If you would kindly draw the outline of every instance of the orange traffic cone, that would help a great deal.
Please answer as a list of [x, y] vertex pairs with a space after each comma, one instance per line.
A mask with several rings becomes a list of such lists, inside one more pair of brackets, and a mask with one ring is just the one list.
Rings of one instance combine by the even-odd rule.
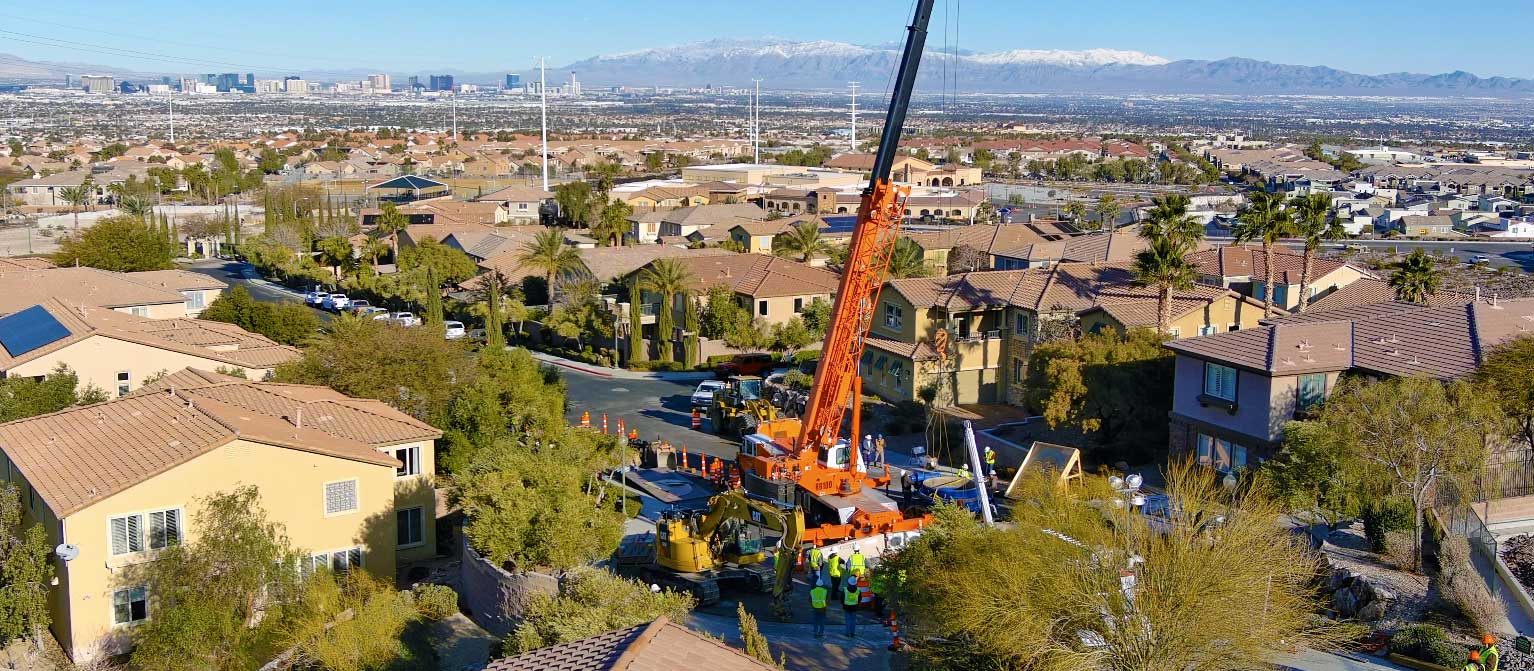
[[898, 651], [903, 649], [904, 645], [900, 637], [898, 623], [895, 619], [893, 610], [890, 616], [890, 627], [892, 631], [892, 641], [888, 648], [891, 651]]
[[601, 430], [603, 435], [607, 435], [609, 431], [608, 420], [608, 415], [603, 412], [601, 420]]
[[691, 428], [694, 430], [701, 430], [702, 422], [702, 416], [699, 410], [695, 408], [692, 410], [691, 417]]
[[580, 419], [580, 424], [581, 428], [590, 428], [591, 424], [590, 419], [590, 415], [589, 411], [584, 411]]
[[620, 438], [625, 437], [625, 423], [621, 418], [616, 420], [617, 434]]
[[684, 471], [689, 468], [687, 448], [684, 443], [681, 446], [680, 453], [679, 468]]

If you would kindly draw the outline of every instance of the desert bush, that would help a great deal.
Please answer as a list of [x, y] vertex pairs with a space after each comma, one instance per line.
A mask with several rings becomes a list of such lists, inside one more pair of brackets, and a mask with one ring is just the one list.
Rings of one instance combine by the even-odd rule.
[[1384, 545], [1382, 553], [1387, 563], [1399, 569], [1409, 571], [1414, 567], [1411, 533], [1407, 531], [1391, 531], [1385, 534]]
[[1443, 629], [1434, 625], [1426, 624], [1413, 624], [1402, 628], [1390, 638], [1390, 651], [1455, 669], [1463, 663], [1464, 651], [1452, 643]]
[[1386, 536], [1391, 532], [1413, 529], [1413, 513], [1411, 503], [1403, 499], [1395, 498], [1387, 498], [1367, 503], [1361, 515], [1364, 526], [1365, 536], [1374, 552], [1382, 552], [1386, 550]]
[[451, 616], [459, 611], [456, 591], [446, 585], [430, 583], [419, 583], [412, 590], [416, 608], [425, 617], [432, 620], [440, 620]]

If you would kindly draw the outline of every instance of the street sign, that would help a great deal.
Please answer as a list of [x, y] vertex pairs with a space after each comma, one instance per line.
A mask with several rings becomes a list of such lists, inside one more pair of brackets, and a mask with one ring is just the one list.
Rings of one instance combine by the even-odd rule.
[[1522, 653], [1531, 653], [1534, 649], [1534, 644], [1531, 644], [1531, 640], [1525, 636], [1518, 636], [1513, 643], [1516, 650]]

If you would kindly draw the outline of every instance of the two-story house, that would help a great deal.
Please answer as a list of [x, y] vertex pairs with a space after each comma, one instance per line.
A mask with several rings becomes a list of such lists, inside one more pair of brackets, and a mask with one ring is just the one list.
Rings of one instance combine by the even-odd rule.
[[228, 287], [224, 282], [204, 275], [178, 270], [120, 273], [85, 267], [42, 267], [31, 269], [0, 268], [0, 315], [53, 299], [58, 299], [75, 306], [94, 306], [154, 319], [169, 319], [197, 316]]
[[[1265, 297], [1266, 258], [1261, 249], [1247, 246], [1224, 246], [1194, 253], [1187, 258], [1196, 268], [1200, 283], [1231, 289], [1260, 300]], [[1376, 277], [1371, 271], [1349, 263], [1326, 258], [1314, 258], [1312, 264], [1308, 301], [1313, 302], [1360, 279]], [[1286, 311], [1296, 311], [1301, 300], [1300, 288], [1304, 265], [1303, 255], [1279, 249], [1273, 251], [1275, 271], [1274, 292], [1274, 305]]]
[[255, 486], [270, 520], [281, 525], [294, 548], [303, 554], [302, 572], [324, 566], [339, 571], [361, 569], [392, 581], [397, 562], [435, 555], [434, 442], [441, 432], [378, 401], [350, 398], [327, 388], [252, 382], [202, 371], [184, 370], [128, 397], [0, 425], [1, 476], [19, 489], [27, 521], [40, 523], [52, 545], [69, 546], [68, 559], [54, 557], [57, 583], [48, 590], [53, 635], [76, 663], [127, 652], [133, 628], [156, 615], [155, 585], [144, 583], [141, 569], [164, 548], [197, 538], [200, 508], [210, 496]]
[[509, 186], [476, 198], [475, 201], [499, 203], [507, 213], [507, 222], [520, 225], [540, 224], [540, 212], [543, 205], [553, 200], [554, 193], [530, 186]]
[[[759, 254], [726, 254], [719, 254], [670, 257], [688, 273], [687, 292], [700, 304], [706, 302], [711, 288], [723, 285], [731, 290], [738, 304], [752, 315], [753, 319], [768, 325], [784, 323], [801, 314], [807, 306], [817, 300], [830, 303], [839, 286], [841, 276], [827, 270], [787, 259]], [[649, 292], [643, 292], [644, 304], [658, 307], [645, 309], [650, 314], [659, 309], [660, 297]], [[679, 328], [683, 322], [685, 305], [678, 296], [672, 308]], [[643, 274], [644, 267], [629, 273], [625, 283]]]
[[1425, 375], [1447, 380], [1469, 375], [1493, 345], [1525, 333], [1534, 319], [1534, 298], [1491, 303], [1483, 301], [1436, 307], [1395, 302], [1372, 304], [1275, 318], [1256, 328], [1170, 342], [1168, 346], [1176, 355], [1169, 447], [1172, 454], [1193, 454], [1201, 463], [1226, 471], [1248, 467], [1273, 456], [1280, 447], [1284, 425], [1328, 398], [1343, 373], [1375, 377]]

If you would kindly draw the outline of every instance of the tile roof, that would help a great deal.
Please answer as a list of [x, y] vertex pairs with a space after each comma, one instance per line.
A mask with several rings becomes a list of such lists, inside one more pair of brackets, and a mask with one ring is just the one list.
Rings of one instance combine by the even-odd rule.
[[[1265, 256], [1260, 248], [1234, 245], [1213, 248], [1189, 255], [1188, 259], [1201, 275], [1226, 278], [1245, 277], [1256, 279], [1264, 278], [1266, 274]], [[1274, 248], [1275, 278], [1287, 284], [1298, 284], [1303, 270], [1304, 255], [1281, 250]], [[1312, 279], [1318, 278], [1350, 264], [1332, 259], [1318, 257], [1313, 259]], [[1358, 269], [1366, 275], [1373, 275], [1369, 271]]]
[[[178, 290], [154, 284], [159, 274], [137, 281], [130, 273], [118, 273], [86, 267], [62, 267], [32, 270], [0, 270], [0, 313], [10, 313], [55, 297], [70, 304], [112, 308], [133, 306], [184, 303], [186, 299]], [[208, 277], [208, 282], [218, 282]]]
[[[1396, 298], [1395, 290], [1386, 281], [1369, 278], [1362, 278], [1322, 297], [1309, 305], [1307, 309], [1307, 314], [1378, 303], [1393, 302]], [[1439, 306], [1468, 303], [1475, 299], [1473, 295], [1447, 290], [1442, 290], [1427, 297], [1430, 306]]]
[[707, 669], [711, 671], [760, 671], [775, 668], [762, 663], [723, 643], [695, 632], [663, 616], [649, 623], [608, 632], [574, 642], [530, 651], [517, 656], [493, 661], [484, 667], [484, 671], [670, 671], [681, 669]]
[[40, 257], [0, 257], [0, 272], [16, 270], [39, 270], [52, 268], [56, 267], [52, 261], [46, 258]]
[[549, 200], [554, 197], [554, 193], [539, 188], [528, 186], [513, 185], [482, 195], [474, 200], [479, 201], [512, 202], [535, 202]]
[[130, 281], [155, 288], [173, 291], [224, 289], [228, 287], [227, 283], [209, 276], [184, 270], [174, 269], [170, 270], [146, 271], [123, 273], [124, 277]]
[[923, 340], [913, 343], [897, 340], [886, 339], [870, 335], [864, 340], [868, 346], [907, 358], [913, 361], [936, 360], [940, 358], [939, 354], [929, 341]]
[[690, 289], [700, 295], [715, 285], [726, 285], [736, 292], [756, 298], [834, 294], [839, 287], [840, 277], [835, 273], [787, 259], [759, 254], [730, 254], [680, 258], [676, 260], [691, 274]]
[[[964, 273], [934, 278], [914, 278], [891, 280], [885, 285], [919, 307], [939, 307], [949, 311], [1022, 307], [1038, 312], [1082, 311], [1099, 306], [1155, 301], [1156, 295], [1153, 289], [1135, 286], [1129, 264], [1057, 263], [1049, 268]], [[1174, 313], [1183, 303], [1188, 310], [1234, 293], [1226, 289], [1195, 284], [1191, 289], [1174, 292]], [[1131, 308], [1125, 307], [1119, 310], [1126, 315]]]
[[194, 356], [220, 363], [244, 368], [267, 369], [298, 358], [302, 355], [297, 349], [279, 344], [263, 336], [247, 332], [235, 325], [204, 320], [185, 318], [159, 320], [141, 317], [104, 308], [72, 306], [56, 299], [38, 303], [69, 331], [69, 335], [46, 346], [14, 356], [0, 348], [0, 370], [7, 370], [91, 337], [105, 337]]
[[[627, 275], [659, 258], [678, 258], [735, 255], [735, 252], [718, 248], [691, 249], [669, 245], [648, 244], [619, 247], [577, 248], [590, 275], [603, 281], [610, 281]], [[515, 282], [530, 276], [541, 275], [541, 271], [523, 267], [519, 258], [523, 252], [519, 247], [512, 247], [479, 262], [478, 266], [485, 271], [498, 270]], [[477, 276], [460, 284], [465, 288], [473, 288], [478, 285]]]
[[1370, 305], [1275, 319], [1258, 328], [1174, 341], [1167, 346], [1184, 354], [1275, 374], [1315, 371], [1356, 369], [1387, 375], [1427, 374], [1442, 379], [1459, 378], [1473, 371], [1488, 349], [1506, 340], [1534, 333], [1534, 299], [1517, 299], [1492, 303], [1486, 301], [1436, 307], [1394, 303]]
[[397, 461], [378, 449], [395, 443], [439, 437], [440, 432], [382, 403], [346, 397], [326, 388], [253, 382], [202, 371], [181, 370], [157, 382], [152, 389], [102, 403], [0, 424], [0, 447], [57, 515], [66, 516], [214, 449], [240, 439], [383, 466], [397, 466]]
[[940, 231], [915, 231], [905, 233], [903, 237], [909, 238], [928, 251], [953, 248], [962, 245], [972, 247], [987, 253], [996, 253], [1000, 250], [1013, 249], [1023, 246], [1045, 242], [1048, 238], [1030, 225], [1020, 223], [1016, 224], [980, 224], [954, 227]]

